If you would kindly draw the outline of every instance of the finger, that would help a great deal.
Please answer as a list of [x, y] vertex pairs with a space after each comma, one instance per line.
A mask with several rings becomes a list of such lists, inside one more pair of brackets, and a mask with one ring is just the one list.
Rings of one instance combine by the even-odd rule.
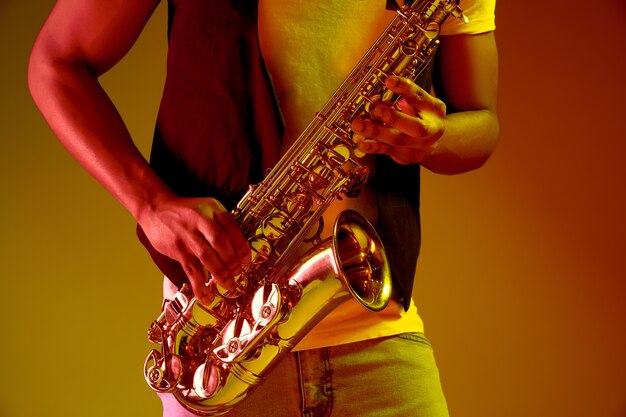
[[406, 146], [406, 138], [399, 138], [402, 134], [396, 129], [390, 127], [375, 123], [373, 121], [365, 119], [356, 119], [351, 122], [352, 131], [356, 133], [357, 137], [362, 136], [367, 138], [371, 138], [391, 144], [395, 144], [397, 146]]
[[446, 111], [445, 103], [437, 98], [431, 95], [425, 90], [413, 82], [406, 78], [394, 76], [390, 76], [385, 81], [386, 87], [393, 92], [402, 96], [405, 101], [411, 106], [418, 110], [433, 110], [440, 114], [445, 115]]
[[189, 280], [194, 295], [202, 304], [209, 305], [215, 296], [206, 285], [209, 277], [204, 268], [196, 258], [191, 257], [183, 263], [183, 269]]
[[[232, 277], [241, 271], [232, 272], [225, 264], [223, 260], [209, 243], [205, 240], [203, 236], [199, 235], [190, 240], [189, 245], [191, 250], [198, 260], [202, 267], [201, 272], [206, 268], [212, 277], [213, 277], [225, 288], [231, 288], [234, 284]], [[198, 279], [206, 279], [206, 276], [200, 276], [198, 273]]]
[[239, 259], [240, 265], [244, 265], [249, 263], [251, 259], [251, 253], [249, 243], [243, 235], [237, 223], [231, 213], [225, 212], [219, 213], [214, 218], [222, 230], [230, 237], [231, 243], [236, 254]]
[[[427, 120], [409, 115], [382, 104], [377, 104], [371, 112], [372, 117], [395, 129], [411, 138], [418, 139], [422, 139], [428, 141], [433, 141], [438, 129]], [[411, 146], [409, 141], [405, 146]]]
[[[198, 223], [198, 228], [206, 240], [212, 247], [216, 254], [221, 260], [229, 272], [231, 276], [238, 275], [241, 271], [242, 263], [240, 259], [245, 257], [243, 253], [248, 246], [238, 227], [233, 227], [234, 220], [231, 215], [218, 200], [209, 198], [202, 201], [198, 208], [205, 218]], [[249, 249], [246, 250], [248, 257], [250, 253]]]
[[[239, 274], [241, 271], [241, 264], [231, 241], [231, 237], [224, 231], [216, 221], [211, 221], [207, 220], [199, 223], [198, 228], [200, 232], [226, 270], [226, 274], [222, 273], [216, 274], [220, 276], [228, 275], [233, 276]], [[209, 271], [213, 272], [209, 267]]]
[[[394, 112], [397, 114], [391, 122], [393, 126], [384, 125], [367, 120], [360, 120], [353, 124], [353, 129], [356, 133], [356, 137], [362, 136], [374, 139], [378, 142], [383, 142], [393, 147], [405, 147], [421, 149], [431, 146], [436, 142], [438, 135], [430, 134], [431, 128], [425, 126], [428, 126], [428, 122], [414, 119], [406, 120], [406, 116], [398, 112]], [[406, 131], [405, 133], [394, 127], [396, 124]], [[403, 121], [399, 122], [400, 118]]]
[[417, 110], [403, 99], [400, 100], [395, 103], [395, 106], [398, 110], [404, 114], [412, 116], [421, 118], [421, 116], [418, 110]]

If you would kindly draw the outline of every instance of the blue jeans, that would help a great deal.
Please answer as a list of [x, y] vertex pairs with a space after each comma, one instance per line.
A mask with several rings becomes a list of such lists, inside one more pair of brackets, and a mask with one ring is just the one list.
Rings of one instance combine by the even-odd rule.
[[[431, 345], [422, 333], [406, 333], [395, 336], [324, 348], [293, 352], [286, 356], [257, 389], [225, 416], [230, 417], [400, 417], [449, 417]], [[165, 416], [185, 415], [173, 413]]]

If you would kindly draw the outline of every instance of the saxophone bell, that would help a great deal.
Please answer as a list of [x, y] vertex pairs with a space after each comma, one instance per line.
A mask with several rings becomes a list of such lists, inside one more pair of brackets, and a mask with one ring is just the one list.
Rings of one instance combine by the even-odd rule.
[[352, 297], [364, 307], [374, 311], [381, 310], [387, 305], [391, 295], [391, 275], [386, 256], [381, 240], [369, 222], [357, 212], [348, 210], [341, 213], [335, 223], [333, 236], [310, 250], [275, 283], [266, 283], [257, 290], [241, 315], [256, 319], [244, 325], [240, 315], [226, 326], [227, 331], [205, 362], [195, 370], [193, 378], [193, 389], [188, 391], [174, 391], [174, 395], [184, 407], [201, 415], [218, 415], [226, 412], [243, 399], [260, 383], [270, 371], [310, 330], [332, 310]]
[[337, 261], [340, 265], [341, 279], [345, 280], [346, 285], [352, 296], [363, 306], [373, 311], [380, 311], [386, 307], [391, 296], [391, 274], [385, 251], [378, 235], [371, 224], [363, 217], [355, 211], [348, 210], [341, 213], [336, 222], [332, 239]]

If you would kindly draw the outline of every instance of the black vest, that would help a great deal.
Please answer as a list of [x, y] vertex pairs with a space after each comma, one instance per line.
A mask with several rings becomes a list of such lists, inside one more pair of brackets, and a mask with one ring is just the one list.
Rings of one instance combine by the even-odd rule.
[[[169, 45], [166, 82], [159, 112], [150, 161], [157, 174], [180, 196], [211, 196], [217, 198], [230, 210], [239, 201], [249, 184], [259, 182], [266, 169], [274, 165], [278, 158], [282, 133], [282, 120], [261, 53], [258, 39], [257, 0], [169, 0]], [[386, 156], [378, 156], [375, 173], [371, 181], [378, 197], [379, 222], [376, 227], [385, 245], [393, 275], [403, 294], [405, 309], [409, 305], [420, 244], [419, 201], [419, 165], [398, 165]], [[179, 264], [155, 251], [139, 227], [138, 235], [150, 252], [157, 266], [178, 286], [187, 280]], [[430, 70], [421, 77], [420, 84], [425, 87], [430, 86]]]

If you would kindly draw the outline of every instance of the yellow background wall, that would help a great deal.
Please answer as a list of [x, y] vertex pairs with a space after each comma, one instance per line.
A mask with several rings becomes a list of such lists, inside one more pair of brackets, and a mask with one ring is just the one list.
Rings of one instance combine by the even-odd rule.
[[[490, 162], [482, 170], [453, 178], [425, 174], [423, 205], [424, 244], [415, 295], [437, 355], [453, 417], [626, 417], [626, 265], [626, 186], [626, 134], [624, 128], [626, 5], [622, 0], [586, 2], [500, 1], [497, 9], [497, 32], [501, 62], [500, 93], [501, 144]], [[143, 381], [142, 364], [150, 346], [144, 333], [160, 307], [160, 275], [134, 236], [134, 225], [131, 217], [72, 160], [53, 137], [29, 98], [26, 86], [26, 67], [29, 49], [54, 1], [0, 1], [0, 393], [0, 417], [156, 416], [161, 412], [159, 403]], [[147, 154], [164, 72], [166, 9], [162, 4], [134, 49], [103, 81], [125, 118], [140, 148]]]

